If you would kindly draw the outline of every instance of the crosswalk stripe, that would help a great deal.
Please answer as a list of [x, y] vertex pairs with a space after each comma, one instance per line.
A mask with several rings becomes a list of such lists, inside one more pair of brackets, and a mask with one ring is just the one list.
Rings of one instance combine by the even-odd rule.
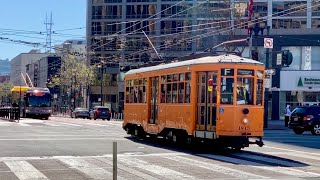
[[44, 124], [46, 125], [56, 127], [61, 125], [57, 124], [45, 122]]
[[176, 161], [181, 162], [187, 164], [191, 166], [197, 166], [201, 168], [207, 169], [213, 171], [232, 176], [239, 178], [268, 178], [263, 176], [250, 173], [234, 169], [231, 168], [218, 165], [204, 162], [197, 160], [192, 159], [179, 156], [171, 156], [169, 157], [163, 157], [165, 158]]
[[[141, 172], [127, 166], [125, 166], [121, 164], [120, 165], [118, 162], [117, 167], [120, 169], [136, 176], [140, 177], [144, 179], [151, 180], [160, 180], [157, 178], [152, 176]], [[103, 162], [108, 164], [111, 165], [112, 165], [113, 162], [111, 160], [104, 158], [94, 158], [96, 159]]]
[[242, 153], [240, 154], [235, 154], [234, 156], [238, 157], [242, 157], [244, 158], [257, 160], [271, 163], [281, 164], [283, 166], [288, 166], [293, 167], [291, 166], [297, 167], [301, 166], [302, 163], [296, 162], [291, 162], [287, 160], [283, 160], [279, 159], [280, 158], [275, 159], [271, 157], [270, 158], [268, 157], [261, 156], [253, 154], [251, 154], [245, 153], [247, 154]]
[[170, 179], [178, 179], [176, 180], [185, 179], [197, 179], [196, 177], [172, 170], [168, 168], [152, 164], [151, 164], [147, 162], [136, 158], [130, 157], [120, 157], [119, 160], [124, 163], [128, 165], [137, 167], [144, 170], [151, 172], [158, 175], [163, 176]]
[[[96, 179], [112, 179], [113, 176], [112, 173], [106, 170], [95, 165], [90, 163], [83, 159], [58, 159], [62, 162], [83, 173], [87, 175], [91, 178]], [[118, 177], [118, 179], [122, 179], [124, 178]]]
[[73, 126], [82, 126], [84, 125], [76, 124], [68, 123], [62, 122], [58, 122], [58, 124], [61, 124]]
[[23, 126], [31, 126], [31, 125], [23, 123], [19, 123], [21, 122], [17, 123], [18, 125]]
[[98, 124], [92, 123], [84, 123], [88, 125], [100, 126], [104, 126], [105, 127], [109, 125], [106, 125]]
[[293, 176], [304, 177], [320, 177], [320, 174], [311, 172], [303, 171], [286, 167], [282, 167], [278, 166], [274, 167], [267, 166], [264, 164], [256, 162], [229, 157], [227, 157], [219, 155], [205, 154], [201, 154], [200, 156], [218, 160], [234, 163], [239, 164], [246, 165], [250, 165], [250, 166], [255, 168], [262, 169], [279, 173]]
[[48, 178], [29, 163], [26, 161], [5, 161], [5, 163], [17, 177], [21, 180], [41, 180], [47, 180]]

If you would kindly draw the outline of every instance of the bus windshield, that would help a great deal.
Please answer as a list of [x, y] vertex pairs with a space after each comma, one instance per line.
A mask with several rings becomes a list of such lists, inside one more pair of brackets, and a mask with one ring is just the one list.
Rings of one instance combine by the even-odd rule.
[[46, 93], [44, 93], [44, 94], [40, 96], [32, 95], [33, 94], [28, 94], [27, 98], [26, 105], [30, 107], [50, 107], [51, 95]]

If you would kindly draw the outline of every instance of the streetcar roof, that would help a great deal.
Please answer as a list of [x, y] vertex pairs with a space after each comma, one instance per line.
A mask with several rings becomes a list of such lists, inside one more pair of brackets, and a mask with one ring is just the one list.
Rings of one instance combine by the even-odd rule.
[[235, 55], [227, 54], [229, 55], [209, 56], [197, 58], [190, 60], [183, 61], [166, 64], [147, 67], [136, 69], [131, 70], [126, 73], [126, 75], [141, 73], [146, 72], [154, 71], [164, 69], [179, 67], [184, 66], [202, 64], [212, 64], [217, 63], [224, 64], [228, 63], [237, 64], [254, 64], [263, 65], [263, 63], [251, 59], [240, 57]]

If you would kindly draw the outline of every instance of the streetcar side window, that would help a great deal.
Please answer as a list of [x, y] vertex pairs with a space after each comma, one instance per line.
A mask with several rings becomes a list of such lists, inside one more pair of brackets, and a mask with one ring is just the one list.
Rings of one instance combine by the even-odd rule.
[[191, 87], [190, 85], [191, 73], [177, 73], [179, 74], [174, 74], [161, 76], [161, 91], [160, 102], [163, 103], [190, 103], [190, 99]]
[[261, 106], [263, 105], [263, 89], [264, 83], [262, 78], [264, 77], [264, 72], [262, 71], [257, 71], [257, 77], [256, 75], [257, 80], [256, 91], [257, 95], [256, 100], [256, 105]]
[[146, 79], [144, 78], [140, 78], [142, 79], [127, 80], [126, 85], [126, 103], [146, 103]]

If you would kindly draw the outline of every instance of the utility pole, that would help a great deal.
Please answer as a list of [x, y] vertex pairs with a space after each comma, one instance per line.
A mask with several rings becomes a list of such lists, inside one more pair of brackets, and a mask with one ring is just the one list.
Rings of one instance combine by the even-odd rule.
[[100, 100], [100, 105], [103, 106], [103, 101], [102, 103], [103, 95], [103, 65], [101, 65], [101, 69], [100, 70], [101, 75], [100, 84], [101, 82], [100, 87], [100, 98], [101, 102]]
[[[264, 128], [268, 128], [268, 105], [269, 97], [268, 99], [269, 95], [269, 89], [265, 89], [265, 92], [264, 97], [265, 95], [264, 102], [264, 110], [265, 108], [264, 115]], [[269, 57], [270, 55], [269, 48], [266, 48], [266, 61], [265, 68], [268, 69], [269, 69]], [[270, 33], [270, 26], [267, 26], [267, 37], [269, 37]], [[273, 83], [271, 82], [270, 82], [271, 84]]]
[[252, 36], [251, 32], [252, 32], [250, 28], [251, 24], [254, 24], [250, 21], [252, 21], [253, 7], [253, 0], [249, 0], [248, 15], [248, 27], [249, 43], [249, 58], [252, 59]]

